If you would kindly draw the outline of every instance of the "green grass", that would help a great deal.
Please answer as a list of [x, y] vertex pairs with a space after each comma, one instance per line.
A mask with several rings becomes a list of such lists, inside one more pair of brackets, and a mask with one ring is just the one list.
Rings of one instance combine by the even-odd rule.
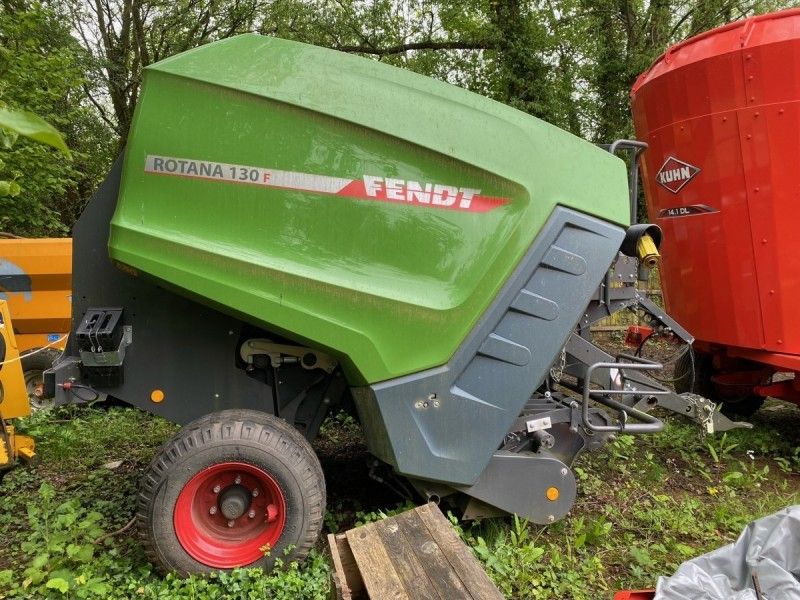
[[780, 410], [756, 416], [757, 430], [738, 430], [717, 436], [702, 436], [695, 425], [676, 420], [669, 421], [668, 429], [662, 434], [637, 438], [622, 436], [599, 452], [582, 456], [575, 466], [580, 488], [577, 504], [568, 519], [548, 527], [528, 527], [523, 538], [515, 527], [495, 522], [465, 529], [464, 536], [486, 562], [489, 573], [509, 598], [587, 598], [610, 597], [615, 590], [653, 587], [658, 576], [671, 574], [681, 562], [734, 540], [749, 521], [800, 501], [798, 485], [797, 432], [800, 416], [796, 408], [773, 405]]
[[[510, 519], [454, 524], [508, 598], [557, 599], [610, 598], [616, 589], [652, 587], [658, 576], [672, 572], [682, 561], [734, 540], [747, 522], [798, 501], [800, 410], [773, 402], [755, 416], [756, 430], [739, 430], [712, 437], [701, 435], [696, 425], [673, 419], [663, 434], [636, 438], [621, 436], [600, 451], [582, 456], [574, 466], [579, 482], [579, 499], [569, 518], [545, 528]], [[121, 531], [133, 517], [139, 476], [162, 442], [175, 431], [174, 425], [132, 409], [73, 408], [35, 416], [21, 425], [37, 438], [42, 461], [37, 467], [14, 469], [0, 485], [0, 598], [328, 598], [330, 568], [323, 541], [303, 564], [289, 564], [269, 575], [257, 570], [240, 570], [216, 576], [181, 579], [157, 575], [146, 561], [132, 528]], [[354, 518], [341, 513], [349, 501], [340, 498], [325, 520], [330, 530], [378, 519], [405, 507], [392, 504], [362, 506]], [[319, 448], [340, 447], [358, 434], [358, 426], [339, 415], [327, 422]]]

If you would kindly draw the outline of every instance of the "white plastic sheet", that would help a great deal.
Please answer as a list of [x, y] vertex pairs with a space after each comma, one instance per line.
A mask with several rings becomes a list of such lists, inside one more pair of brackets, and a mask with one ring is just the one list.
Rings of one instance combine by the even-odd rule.
[[800, 600], [800, 505], [796, 505], [750, 523], [745, 529], [736, 542], [686, 562], [670, 577], [659, 577], [655, 600]]

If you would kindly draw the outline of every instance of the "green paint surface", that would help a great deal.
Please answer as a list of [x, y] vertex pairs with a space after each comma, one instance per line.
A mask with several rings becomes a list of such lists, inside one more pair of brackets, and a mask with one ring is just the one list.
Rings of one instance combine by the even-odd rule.
[[[555, 205], [564, 205], [625, 226], [629, 217], [624, 163], [594, 146], [540, 120], [457, 87], [370, 60], [312, 46], [246, 34], [187, 52], [148, 67], [126, 152], [123, 180], [108, 247], [112, 257], [195, 299], [297, 340], [333, 352], [341, 359], [351, 384], [376, 382], [445, 364], [475, 324], [529, 247]], [[190, 177], [173, 177], [144, 171], [148, 154], [360, 180], [367, 175], [481, 190], [481, 195], [508, 198], [507, 203], [486, 212], [468, 212], [403, 201], [391, 202]]]

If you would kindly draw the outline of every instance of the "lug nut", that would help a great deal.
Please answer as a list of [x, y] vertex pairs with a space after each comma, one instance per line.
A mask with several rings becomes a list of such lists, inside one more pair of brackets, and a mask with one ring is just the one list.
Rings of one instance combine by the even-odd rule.
[[231, 528], [234, 526], [234, 520], [229, 520], [227, 524], [228, 527]]
[[234, 483], [238, 485], [239, 484], [241, 483], [241, 476], [239, 475], [237, 475], [235, 479]]
[[220, 492], [221, 488], [221, 486], [219, 485], [215, 485], [213, 489], [213, 491], [215, 494]]
[[257, 489], [253, 489], [252, 491], [252, 495], [253, 497], [257, 497], [259, 494], [259, 490]]
[[209, 512], [211, 515], [215, 515], [217, 512], [217, 508], [216, 506], [212, 506], [209, 510]]
[[251, 509], [248, 514], [248, 516], [251, 520], [252, 519], [255, 517], [255, 510], [253, 510]]

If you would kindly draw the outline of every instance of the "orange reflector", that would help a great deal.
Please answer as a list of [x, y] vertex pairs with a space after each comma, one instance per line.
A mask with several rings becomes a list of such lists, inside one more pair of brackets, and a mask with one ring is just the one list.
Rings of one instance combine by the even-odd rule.
[[165, 395], [163, 391], [159, 389], [154, 389], [151, 393], [150, 397], [151, 401], [155, 403], [159, 403], [163, 401], [165, 397]]
[[557, 487], [549, 487], [546, 491], [546, 497], [551, 501], [556, 501], [559, 497], [560, 493]]

